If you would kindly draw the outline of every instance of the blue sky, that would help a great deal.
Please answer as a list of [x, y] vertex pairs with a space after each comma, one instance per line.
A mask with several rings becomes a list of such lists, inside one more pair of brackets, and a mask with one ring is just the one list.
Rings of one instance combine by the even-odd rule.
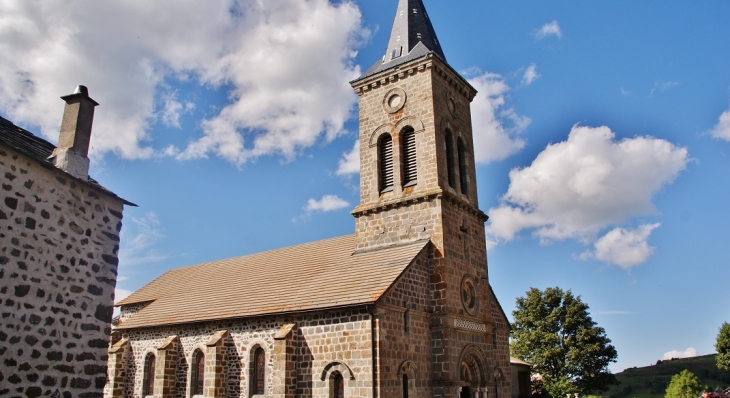
[[[507, 314], [513, 311], [515, 299], [531, 287], [559, 286], [583, 297], [597, 323], [606, 329], [620, 355], [612, 370], [648, 365], [663, 357], [710, 354], [720, 324], [730, 319], [726, 283], [730, 278], [729, 232], [730, 160], [730, 3], [726, 1], [506, 2], [424, 0], [449, 63], [481, 91], [472, 105], [480, 207], [492, 217], [487, 224], [490, 281]], [[120, 4], [91, 3], [45, 4], [12, 0], [0, 3], [0, 114], [55, 143], [63, 107], [60, 97], [84, 83], [101, 106], [97, 109], [92, 142], [92, 177], [140, 207], [125, 210], [118, 295], [137, 289], [168, 269], [351, 233], [355, 224], [349, 212], [358, 202], [357, 158], [351, 155], [357, 134], [356, 97], [347, 83], [383, 55], [395, 9], [396, 0], [342, 1], [308, 0], [175, 2], [134, 0]]]

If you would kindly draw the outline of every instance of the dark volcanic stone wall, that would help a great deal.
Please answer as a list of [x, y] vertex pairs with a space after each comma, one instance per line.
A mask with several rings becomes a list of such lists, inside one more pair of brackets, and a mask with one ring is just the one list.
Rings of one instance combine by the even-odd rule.
[[101, 397], [105, 382], [107, 354], [117, 269], [123, 202], [101, 190], [72, 178], [63, 172], [40, 164], [5, 147], [0, 148], [0, 396]]

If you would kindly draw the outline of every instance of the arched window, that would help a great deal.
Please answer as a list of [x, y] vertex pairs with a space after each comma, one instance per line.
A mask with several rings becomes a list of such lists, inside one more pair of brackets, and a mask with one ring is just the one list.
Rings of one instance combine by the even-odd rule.
[[466, 154], [464, 144], [460, 137], [457, 142], [458, 157], [459, 163], [460, 183], [461, 193], [465, 195], [468, 194], [468, 186], [467, 171]]
[[330, 377], [330, 398], [345, 398], [344, 391], [344, 378], [340, 372], [337, 371], [332, 373]]
[[417, 184], [417, 167], [416, 144], [416, 138], [414, 129], [411, 127], [406, 127], [401, 133], [402, 162], [403, 170], [403, 187], [413, 186]]
[[454, 188], [456, 184], [454, 164], [454, 156], [453, 139], [452, 134], [450, 130], [446, 130], [445, 139], [446, 160], [447, 168], [448, 179], [448, 183], [450, 187]]
[[154, 387], [155, 367], [156, 358], [154, 354], [148, 353], [145, 359], [143, 374], [143, 382], [142, 393], [143, 397], [153, 395], [154, 391]]
[[265, 353], [262, 347], [257, 347], [254, 352], [252, 360], [252, 379], [251, 395], [265, 394]]
[[403, 373], [402, 380], [403, 398], [407, 398], [409, 397], [408, 384], [408, 375]]
[[205, 366], [205, 360], [203, 352], [199, 350], [196, 350], [193, 356], [191, 379], [191, 391], [193, 395], [202, 395], [203, 393], [204, 380]]
[[378, 145], [379, 155], [379, 165], [380, 191], [381, 193], [388, 192], [393, 190], [393, 169], [392, 138], [389, 134], [385, 134], [380, 140]]

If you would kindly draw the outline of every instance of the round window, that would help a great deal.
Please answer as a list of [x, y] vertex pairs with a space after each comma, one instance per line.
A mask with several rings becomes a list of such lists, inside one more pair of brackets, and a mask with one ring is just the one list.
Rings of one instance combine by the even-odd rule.
[[461, 292], [461, 297], [462, 303], [464, 308], [469, 314], [474, 315], [478, 307], [478, 300], [477, 293], [474, 282], [471, 277], [467, 277], [462, 281]]
[[383, 100], [383, 104], [384, 110], [388, 113], [394, 113], [400, 111], [404, 107], [407, 98], [404, 90], [399, 88], [395, 88], [388, 91], [385, 96]]
[[451, 97], [449, 97], [447, 102], [449, 111], [453, 114], [454, 114], [456, 109], [456, 105], [454, 99]]

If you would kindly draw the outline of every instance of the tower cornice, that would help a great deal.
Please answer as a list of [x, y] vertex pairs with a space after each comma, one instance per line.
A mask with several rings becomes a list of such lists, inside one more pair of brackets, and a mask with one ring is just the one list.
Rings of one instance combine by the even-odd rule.
[[361, 96], [371, 90], [394, 83], [425, 71], [432, 70], [442, 77], [459, 93], [470, 102], [474, 99], [477, 91], [473, 86], [447, 63], [434, 54], [430, 53], [420, 58], [414, 60], [383, 71], [368, 77], [350, 82], [357, 95]]
[[373, 204], [363, 204], [355, 208], [351, 213], [355, 217], [382, 212], [403, 207], [410, 206], [415, 204], [437, 200], [445, 200], [472, 215], [480, 219], [482, 223], [486, 222], [489, 218], [484, 212], [474, 206], [462, 197], [438, 188], [432, 190], [405, 197], [400, 197], [387, 201], [380, 202]]

